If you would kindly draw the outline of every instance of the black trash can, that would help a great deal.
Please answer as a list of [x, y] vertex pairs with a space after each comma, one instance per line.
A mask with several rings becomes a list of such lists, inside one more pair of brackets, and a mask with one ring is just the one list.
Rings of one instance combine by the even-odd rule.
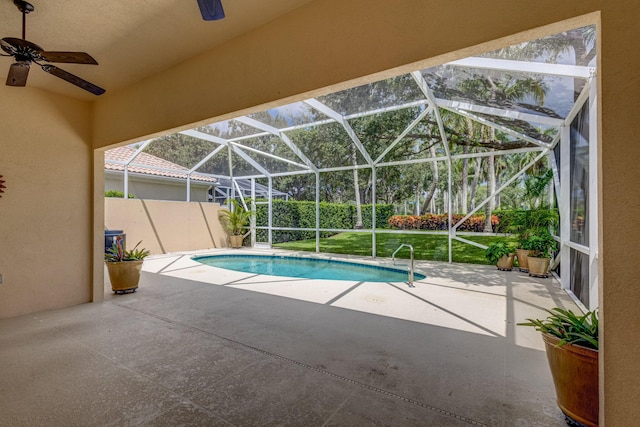
[[110, 247], [116, 242], [117, 237], [121, 237], [121, 243], [124, 249], [126, 246], [126, 234], [121, 230], [105, 230], [105, 254]]

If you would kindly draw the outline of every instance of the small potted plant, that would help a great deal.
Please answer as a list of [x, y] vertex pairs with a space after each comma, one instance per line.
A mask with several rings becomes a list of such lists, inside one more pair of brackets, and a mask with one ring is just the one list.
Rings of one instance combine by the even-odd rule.
[[118, 236], [112, 246], [105, 252], [105, 263], [107, 267], [113, 292], [119, 294], [129, 292], [134, 292], [138, 287], [143, 259], [149, 255], [149, 251], [143, 248], [138, 248], [142, 241], [138, 242], [134, 248], [130, 250], [126, 250], [121, 241], [121, 237]]
[[498, 270], [507, 271], [511, 271], [513, 267], [514, 258], [514, 254], [510, 247], [503, 241], [491, 243], [485, 251], [485, 257], [493, 264], [497, 265]]
[[548, 277], [548, 270], [551, 258], [551, 253], [555, 246], [556, 242], [547, 230], [544, 230], [530, 236], [526, 243], [525, 248], [532, 252], [527, 256], [528, 262], [529, 275], [537, 277]]
[[234, 199], [230, 199], [226, 201], [229, 209], [221, 209], [218, 213], [219, 220], [222, 226], [229, 238], [230, 247], [235, 248], [241, 248], [244, 237], [245, 230], [252, 216], [251, 212], [245, 210], [243, 206]]
[[573, 426], [582, 425], [590, 427], [598, 427], [599, 394], [598, 385], [598, 349], [599, 345], [598, 330], [598, 319], [596, 311], [590, 311], [583, 315], [576, 315], [570, 310], [565, 310], [558, 308], [546, 311], [551, 315], [545, 319], [527, 319], [527, 323], [518, 323], [522, 326], [531, 326], [541, 333], [545, 346], [548, 361], [555, 387], [558, 405], [565, 416], [568, 424]]

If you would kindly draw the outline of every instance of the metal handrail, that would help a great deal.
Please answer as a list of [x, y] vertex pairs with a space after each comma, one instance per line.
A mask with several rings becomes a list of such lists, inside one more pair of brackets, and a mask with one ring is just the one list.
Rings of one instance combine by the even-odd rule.
[[395, 260], [395, 255], [404, 247], [408, 247], [410, 250], [410, 262], [408, 276], [408, 283], [409, 287], [415, 287], [414, 284], [414, 247], [410, 244], [402, 244], [393, 252], [392, 256], [393, 264], [396, 265]]

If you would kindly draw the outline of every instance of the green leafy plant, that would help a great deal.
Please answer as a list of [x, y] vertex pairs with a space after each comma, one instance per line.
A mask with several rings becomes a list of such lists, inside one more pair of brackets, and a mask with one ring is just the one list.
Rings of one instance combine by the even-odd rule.
[[[104, 197], [116, 198], [124, 198], [124, 192], [116, 190], [108, 190], [110, 191], [105, 191]], [[133, 199], [134, 197], [133, 195], [129, 193], [128, 196], [129, 199]]]
[[134, 248], [130, 250], [126, 250], [123, 246], [121, 242], [121, 238], [122, 237], [118, 236], [112, 246], [106, 251], [105, 256], [105, 262], [118, 262], [135, 261], [142, 260], [150, 254], [150, 252], [143, 248], [137, 248], [141, 243], [141, 241], [138, 242]]
[[560, 339], [557, 345], [560, 346], [568, 344], [574, 344], [597, 350], [598, 348], [598, 319], [596, 311], [590, 311], [581, 316], [575, 314], [570, 310], [565, 310], [557, 307], [550, 310], [545, 310], [551, 315], [545, 319], [525, 319], [529, 322], [517, 323], [521, 326], [529, 326], [534, 327], [537, 331], [551, 335]]
[[509, 246], [503, 241], [499, 241], [489, 245], [485, 251], [485, 256], [489, 262], [493, 264], [497, 263], [499, 259], [504, 256], [508, 256], [513, 252]]
[[529, 256], [532, 257], [545, 258], [549, 258], [553, 249], [555, 248], [556, 242], [548, 231], [544, 230], [540, 230], [535, 234], [530, 235], [523, 244], [523, 248], [533, 251]]
[[221, 209], [218, 213], [218, 217], [226, 233], [230, 235], [243, 235], [251, 217], [252, 213], [244, 209], [244, 208], [236, 199], [229, 199], [226, 203], [229, 209]]

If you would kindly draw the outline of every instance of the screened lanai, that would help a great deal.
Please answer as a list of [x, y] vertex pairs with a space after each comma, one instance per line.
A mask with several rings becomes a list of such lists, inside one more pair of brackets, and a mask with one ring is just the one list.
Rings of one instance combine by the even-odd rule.
[[[377, 257], [376, 238], [382, 234], [405, 233], [446, 235], [448, 262], [452, 261], [453, 242], [487, 248], [473, 236], [496, 234], [491, 225], [475, 231], [461, 231], [461, 225], [477, 214], [484, 214], [490, 225], [492, 212], [502, 209], [530, 209], [541, 202], [558, 209], [560, 223], [550, 230], [558, 244], [552, 265], [563, 286], [588, 308], [597, 308], [597, 217], [596, 148], [595, 27], [588, 26], [425, 69], [418, 69], [390, 78], [221, 121], [151, 140], [138, 146], [138, 153], [147, 152], [188, 168], [184, 200], [190, 201], [190, 174], [204, 174], [218, 179], [215, 201], [236, 197], [248, 210], [266, 209], [267, 216], [251, 223], [251, 244], [270, 246], [295, 230], [315, 233], [316, 251], [321, 251], [320, 236], [346, 231], [371, 234], [371, 257]], [[377, 222], [376, 205], [390, 205], [400, 215], [433, 213], [446, 216], [446, 230], [397, 230]], [[275, 198], [315, 202], [315, 224], [301, 228], [273, 220], [273, 202]], [[345, 203], [357, 207], [356, 227], [347, 229], [333, 225], [321, 216], [321, 202]], [[541, 201], [526, 197], [527, 178], [541, 173], [549, 169], [553, 178]]]

